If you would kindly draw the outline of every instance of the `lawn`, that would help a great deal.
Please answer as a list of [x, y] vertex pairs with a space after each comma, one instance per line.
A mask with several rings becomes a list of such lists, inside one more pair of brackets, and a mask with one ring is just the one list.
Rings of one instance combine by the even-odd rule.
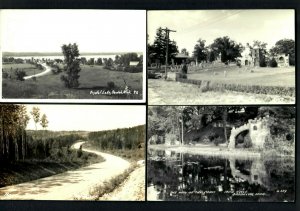
[[35, 74], [37, 74], [44, 71], [39, 69], [33, 65], [32, 64], [24, 63], [25, 64], [21, 63], [23, 64], [4, 64], [2, 67], [4, 72], [8, 73], [12, 78], [16, 78], [15, 77], [14, 71], [18, 69], [19, 70], [23, 70], [25, 71], [27, 76]]
[[237, 104], [295, 104], [295, 98], [288, 96], [269, 95], [263, 94], [257, 94], [240, 92], [228, 91], [227, 90], [221, 91], [213, 91], [201, 92], [200, 88], [196, 85], [172, 81], [166, 81], [162, 79], [148, 79], [148, 101], [150, 105], [208, 105], [212, 104], [216, 105]]
[[[233, 66], [234, 67], [223, 68], [219, 68], [215, 70], [199, 71], [188, 71], [188, 79], [203, 80], [207, 80], [214, 81], [219, 83], [234, 84], [252, 85], [271, 86], [276, 86], [295, 87], [295, 67], [272, 68], [268, 67], [260, 68], [262, 67], [251, 67], [253, 68], [247, 67], [248, 68], [243, 67], [241, 68]], [[224, 71], [226, 71], [226, 76], [224, 75]]]
[[[143, 73], [133, 73], [114, 71], [104, 69], [102, 66], [92, 66], [82, 65], [79, 80], [80, 86], [76, 89], [70, 89], [66, 88], [60, 78], [63, 73], [55, 75], [53, 73], [40, 77], [36, 78], [36, 81], [33, 80], [19, 81], [12, 79], [3, 79], [2, 90], [3, 98], [17, 98], [54, 99], [142, 99], [142, 87]], [[108, 82], [113, 82], [115, 86], [112, 89], [116, 91], [120, 90], [124, 90], [126, 85], [129, 86], [130, 90], [134, 90], [138, 91], [138, 94], [122, 95], [112, 95], [100, 94], [90, 95], [91, 91], [96, 92], [100, 90], [107, 90]]]

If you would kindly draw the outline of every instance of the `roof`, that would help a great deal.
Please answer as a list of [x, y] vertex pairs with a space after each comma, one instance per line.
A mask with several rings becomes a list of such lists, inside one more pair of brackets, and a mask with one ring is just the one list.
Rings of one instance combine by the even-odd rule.
[[176, 58], [191, 58], [187, 55], [182, 53], [179, 53], [174, 56]]
[[139, 61], [130, 61], [129, 65], [132, 66], [137, 66], [139, 63]]

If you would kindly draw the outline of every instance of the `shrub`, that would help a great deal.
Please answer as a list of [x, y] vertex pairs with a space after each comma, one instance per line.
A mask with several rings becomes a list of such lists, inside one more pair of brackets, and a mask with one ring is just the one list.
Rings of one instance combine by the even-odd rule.
[[277, 67], [278, 65], [275, 59], [273, 57], [269, 62], [269, 66], [272, 67]]
[[265, 58], [261, 58], [259, 62], [259, 66], [262, 67], [266, 67], [267, 65]]
[[5, 73], [2, 69], [2, 78], [3, 78], [7, 79], [9, 75], [6, 71]]
[[58, 65], [54, 65], [50, 66], [53, 67], [51, 69], [52, 73], [56, 75], [57, 74], [61, 73], [62, 71], [59, 67]]
[[178, 139], [176, 135], [174, 134], [166, 134], [165, 137], [165, 143], [171, 143], [169, 144], [174, 145], [175, 143]]
[[136, 73], [144, 71], [143, 70], [142, 66], [127, 66], [129, 67], [125, 67], [124, 70], [125, 72]]
[[108, 89], [112, 89], [116, 87], [115, 86], [114, 82], [110, 81], [106, 83], [108, 84], [107, 85]]
[[16, 78], [17, 80], [24, 81], [24, 77], [26, 76], [26, 72], [23, 70], [18, 70], [18, 68], [15, 72]]
[[223, 139], [220, 137], [218, 137], [214, 139], [213, 142], [217, 147], [220, 143], [223, 143]]
[[286, 140], [290, 141], [293, 140], [294, 137], [293, 134], [289, 133], [286, 135]]

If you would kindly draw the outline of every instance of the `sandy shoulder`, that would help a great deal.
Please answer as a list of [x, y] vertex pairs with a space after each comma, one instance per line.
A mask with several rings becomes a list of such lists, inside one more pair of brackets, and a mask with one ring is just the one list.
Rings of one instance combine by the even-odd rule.
[[112, 192], [108, 194], [106, 194], [98, 200], [111, 200], [116, 201], [120, 200], [127, 201], [144, 201], [145, 199], [145, 165], [136, 168], [122, 184], [116, 189]]

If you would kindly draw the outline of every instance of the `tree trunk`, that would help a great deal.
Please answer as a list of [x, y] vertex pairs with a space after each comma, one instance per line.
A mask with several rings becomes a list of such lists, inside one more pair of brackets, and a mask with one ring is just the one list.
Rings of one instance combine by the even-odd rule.
[[224, 135], [226, 144], [228, 144], [227, 135], [227, 127], [226, 129], [227, 123], [227, 117], [228, 113], [227, 115], [227, 110], [225, 107], [223, 111], [223, 117], [222, 115], [223, 121]]

